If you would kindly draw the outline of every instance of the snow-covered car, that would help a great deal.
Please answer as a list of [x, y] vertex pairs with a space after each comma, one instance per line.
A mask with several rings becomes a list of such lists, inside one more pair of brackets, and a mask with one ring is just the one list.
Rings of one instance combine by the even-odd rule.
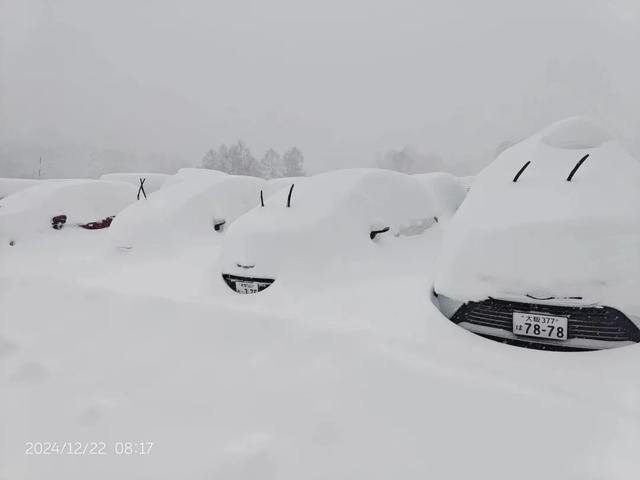
[[137, 190], [134, 186], [121, 182], [94, 180], [51, 180], [19, 191], [0, 200], [0, 238], [12, 245], [17, 242], [42, 232], [79, 227], [89, 230], [96, 230], [109, 227], [114, 217], [128, 205], [136, 201]]
[[178, 172], [166, 179], [163, 183], [161, 188], [165, 188], [185, 181], [202, 180], [209, 180], [228, 175], [227, 173], [221, 171], [202, 168], [186, 167], [178, 170]]
[[381, 238], [402, 234], [407, 229], [414, 233], [417, 226], [423, 231], [434, 224], [434, 210], [429, 196], [419, 181], [409, 175], [378, 169], [349, 169], [334, 171], [307, 178], [275, 193], [258, 206], [241, 217], [229, 229], [220, 255], [218, 272], [228, 287], [239, 293], [256, 293], [270, 286], [276, 279], [303, 272], [311, 276], [330, 265], [359, 262], [365, 264], [380, 255]]
[[161, 189], [152, 194], [148, 198], [126, 208], [113, 223], [110, 233], [114, 245], [127, 250], [140, 246], [157, 246], [182, 245], [200, 239], [207, 241], [223, 232], [238, 217], [260, 203], [261, 191], [266, 188], [266, 182], [259, 178], [244, 176], [221, 175], [182, 181]]
[[170, 175], [162, 173], [111, 173], [109, 174], [105, 174], [100, 177], [100, 180], [117, 181], [127, 182], [137, 187], [139, 195], [137, 196], [144, 198], [148, 194], [152, 193], [160, 189], [163, 184], [170, 176]]
[[435, 210], [435, 214], [439, 220], [449, 220], [459, 208], [466, 196], [467, 190], [462, 182], [458, 178], [451, 174], [444, 172], [435, 172], [431, 173], [415, 174], [412, 176], [420, 181], [431, 197]]
[[558, 350], [594, 350], [626, 345], [640, 342], [640, 165], [603, 128], [586, 118], [576, 117], [554, 124], [533, 137], [506, 150], [476, 178], [467, 198], [450, 223], [443, 240], [434, 283], [434, 297], [442, 312], [462, 327], [485, 337], [525, 347]]

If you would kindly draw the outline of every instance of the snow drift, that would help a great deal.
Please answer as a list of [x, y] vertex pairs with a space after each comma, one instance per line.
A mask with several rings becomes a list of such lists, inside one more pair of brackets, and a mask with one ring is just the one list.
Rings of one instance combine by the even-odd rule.
[[505, 151], [477, 177], [467, 198], [449, 225], [438, 264], [435, 286], [437, 292], [458, 300], [478, 300], [488, 298], [522, 299], [527, 293], [539, 297], [582, 297], [581, 303], [613, 306], [628, 314], [639, 313], [640, 269], [640, 164], [617, 144], [606, 131], [588, 119], [577, 117], [557, 123], [529, 139]]
[[266, 187], [266, 181], [254, 177], [222, 175], [187, 180], [164, 187], [146, 198], [128, 207], [115, 219], [110, 230], [112, 241], [117, 247], [129, 249], [134, 247], [185, 244], [200, 240], [209, 241], [221, 235], [236, 218], [260, 203], [260, 191]]

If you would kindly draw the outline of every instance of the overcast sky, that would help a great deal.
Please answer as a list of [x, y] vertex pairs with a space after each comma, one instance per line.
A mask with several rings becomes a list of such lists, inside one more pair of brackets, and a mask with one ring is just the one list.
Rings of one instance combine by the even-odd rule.
[[280, 150], [296, 144], [304, 151], [312, 171], [344, 165], [369, 165], [376, 154], [409, 143], [424, 153], [437, 152], [452, 163], [482, 164], [503, 140], [521, 138], [555, 120], [574, 114], [589, 114], [610, 125], [633, 152], [640, 155], [640, 3], [636, 0], [315, 0], [0, 0], [0, 142], [48, 143], [70, 142], [142, 152], [166, 152], [198, 161], [208, 148], [244, 138], [257, 156], [270, 146]]

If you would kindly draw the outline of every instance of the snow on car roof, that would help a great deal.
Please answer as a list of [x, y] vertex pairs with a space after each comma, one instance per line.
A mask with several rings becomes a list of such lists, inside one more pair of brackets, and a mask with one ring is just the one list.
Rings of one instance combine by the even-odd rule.
[[[500, 216], [485, 221], [501, 222], [528, 222], [534, 220], [567, 219], [572, 220], [579, 218], [592, 219], [617, 217], [622, 220], [633, 218], [636, 210], [629, 200], [640, 197], [640, 191], [637, 187], [640, 174], [640, 163], [627, 152], [605, 132], [601, 132], [596, 123], [587, 124], [584, 118], [576, 117], [553, 125], [540, 133], [506, 150], [477, 176], [468, 198], [473, 201], [470, 209], [500, 211]], [[551, 146], [546, 140], [552, 135], [559, 145], [571, 145], [571, 149]], [[579, 161], [588, 155], [569, 183], [567, 179]], [[527, 162], [531, 162], [515, 183], [513, 179]], [[577, 149], [575, 145], [586, 142], [595, 146]], [[588, 139], [585, 132], [592, 134]]]
[[640, 255], [640, 163], [626, 152], [603, 128], [583, 117], [575, 117], [555, 124], [504, 152], [478, 175], [465, 201], [449, 225], [439, 260], [435, 286], [437, 291], [454, 298], [479, 299], [498, 295], [582, 296], [586, 301], [607, 302], [612, 306], [628, 304], [630, 290], [639, 287]]
[[0, 178], [0, 199], [23, 189], [39, 184], [42, 180], [33, 179], [11, 178]]
[[541, 141], [545, 144], [553, 148], [560, 149], [590, 149], [599, 147], [604, 143], [612, 140], [611, 134], [604, 128], [589, 118], [577, 116], [562, 120], [553, 124], [545, 129], [540, 133]]
[[[395, 222], [400, 218], [416, 218], [424, 216], [425, 209], [433, 216], [433, 208], [420, 183], [409, 175], [378, 169], [338, 169], [312, 177], [302, 177], [301, 181], [287, 183], [290, 188], [282, 188], [265, 201], [265, 208], [255, 209], [249, 213], [251, 217], [246, 223], [253, 222], [254, 227], [259, 224], [267, 228], [279, 228], [285, 224], [301, 225], [315, 222], [320, 218], [335, 212], [360, 208], [365, 206], [372, 209], [366, 213], [372, 218], [379, 217], [380, 221]], [[291, 208], [286, 208], [291, 184], [295, 186], [291, 194]], [[419, 204], [418, 198], [426, 199], [423, 204]], [[408, 202], [409, 197], [415, 201]]]
[[220, 175], [203, 177], [166, 186], [150, 195], [147, 200], [142, 200], [128, 207], [113, 222], [110, 234], [115, 246], [129, 248], [139, 245], [164, 244], [173, 241], [187, 242], [195, 236], [216, 234], [213, 223], [225, 221], [224, 230], [240, 215], [259, 204], [260, 200], [260, 191], [265, 188], [266, 181], [254, 177], [242, 176]]
[[136, 189], [131, 185], [118, 182], [84, 179], [72, 179], [68, 180], [55, 180], [47, 181], [20, 191], [5, 198], [0, 203], [2, 213], [16, 213], [34, 210], [48, 214], [65, 214], [79, 221], [94, 221], [96, 215], [104, 214], [114, 215], [128, 204], [135, 200]]
[[228, 175], [224, 172], [210, 169], [186, 167], [179, 169], [177, 173], [169, 177], [163, 182], [162, 187], [163, 188], [185, 181], [195, 180], [210, 179], [216, 177]]
[[274, 193], [280, 189], [289, 188], [291, 184], [299, 184], [303, 181], [308, 177], [282, 177], [280, 178], [269, 179], [268, 182], [270, 192]]

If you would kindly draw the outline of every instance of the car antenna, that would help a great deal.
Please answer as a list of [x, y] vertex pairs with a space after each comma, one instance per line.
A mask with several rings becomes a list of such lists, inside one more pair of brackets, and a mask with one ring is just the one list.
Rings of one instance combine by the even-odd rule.
[[581, 158], [574, 167], [567, 178], [566, 181], [571, 182], [572, 179], [575, 174], [580, 167], [589, 156], [589, 154], [587, 154]]
[[295, 184], [292, 184], [289, 191], [287, 201], [287, 208], [290, 208], [291, 201], [291, 197], [293, 189]]
[[261, 189], [260, 194], [261, 207], [262, 207], [266, 206], [264, 205], [263, 190], [262, 191]]
[[514, 183], [516, 183], [521, 175], [526, 169], [529, 165], [530, 165], [531, 161], [527, 161], [517, 173], [514, 177], [513, 180]]

